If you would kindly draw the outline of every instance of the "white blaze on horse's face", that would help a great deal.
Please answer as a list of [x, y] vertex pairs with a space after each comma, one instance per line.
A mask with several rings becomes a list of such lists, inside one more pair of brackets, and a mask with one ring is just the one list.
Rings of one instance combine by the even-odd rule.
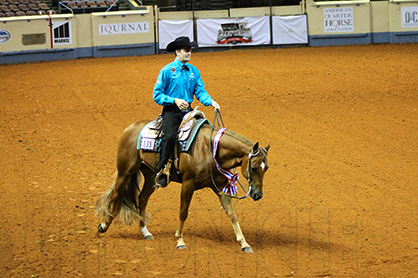
[[263, 194], [263, 180], [264, 174], [268, 169], [267, 154], [268, 148], [259, 148], [257, 143], [254, 147], [253, 152], [249, 154], [249, 178], [248, 178], [251, 190], [250, 191], [250, 196], [256, 201], [262, 198]]
[[264, 160], [260, 165], [261, 168], [264, 172], [265, 168], [265, 165]]

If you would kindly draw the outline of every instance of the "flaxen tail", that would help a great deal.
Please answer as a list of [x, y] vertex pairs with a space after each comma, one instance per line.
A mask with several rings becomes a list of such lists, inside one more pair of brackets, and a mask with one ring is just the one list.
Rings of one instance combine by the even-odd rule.
[[120, 208], [120, 210], [116, 210], [114, 215], [109, 211], [109, 207], [111, 200], [112, 192], [115, 186], [115, 182], [117, 177], [117, 173], [115, 172], [114, 181], [111, 187], [97, 200], [95, 208], [95, 214], [101, 221], [107, 219], [111, 218], [115, 218], [115, 220], [120, 220], [127, 225], [131, 225], [135, 221], [142, 220], [139, 213], [138, 202], [138, 198], [140, 191], [140, 186], [142, 179], [142, 175], [140, 172], [132, 175], [125, 186], [125, 187], [121, 193], [121, 195], [116, 201], [115, 208]]

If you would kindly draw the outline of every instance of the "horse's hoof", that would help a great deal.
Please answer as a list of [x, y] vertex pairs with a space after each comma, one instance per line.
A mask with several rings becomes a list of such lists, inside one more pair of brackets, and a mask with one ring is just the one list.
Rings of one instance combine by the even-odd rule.
[[186, 245], [180, 245], [175, 248], [177, 249], [187, 249]]
[[145, 236], [144, 239], [147, 240], [154, 240], [154, 239], [153, 235], [147, 235], [149, 236]]
[[244, 247], [240, 250], [242, 250], [242, 252], [246, 253], [250, 253], [250, 254], [254, 253], [251, 247]]
[[101, 233], [105, 233], [106, 231], [102, 226], [102, 224], [103, 223], [99, 224], [98, 228], [98, 232]]

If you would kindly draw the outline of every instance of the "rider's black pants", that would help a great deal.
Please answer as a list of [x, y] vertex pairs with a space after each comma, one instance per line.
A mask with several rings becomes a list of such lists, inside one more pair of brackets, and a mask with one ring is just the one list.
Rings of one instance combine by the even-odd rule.
[[162, 114], [163, 119], [162, 128], [164, 135], [161, 143], [160, 164], [159, 169], [163, 169], [166, 164], [173, 154], [176, 141], [177, 131], [184, 115], [191, 110], [181, 110], [175, 105], [168, 106], [164, 106]]

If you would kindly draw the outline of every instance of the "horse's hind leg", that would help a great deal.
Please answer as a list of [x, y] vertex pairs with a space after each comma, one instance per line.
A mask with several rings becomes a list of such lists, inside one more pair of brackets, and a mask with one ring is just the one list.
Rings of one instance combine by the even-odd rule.
[[220, 194], [219, 198], [222, 205], [231, 222], [235, 232], [237, 241], [241, 244], [241, 250], [244, 252], [249, 253], [253, 253], [253, 251], [249, 244], [246, 241], [239, 224], [237, 220], [237, 218], [234, 207], [233, 206], [231, 198]]
[[144, 178], [144, 185], [139, 196], [138, 202], [139, 206], [140, 216], [140, 232], [144, 235], [144, 239], [149, 240], [150, 240], [154, 239], [153, 235], [149, 232], [146, 226], [147, 222], [148, 222], [150, 217], [149, 216], [146, 212], [146, 207], [148, 203], [148, 201], [150, 197], [155, 190], [154, 184], [153, 173], [149, 168], [143, 167], [141, 170], [142, 173]]
[[[140, 122], [128, 126], [122, 134], [119, 141], [117, 155], [117, 173], [112, 187], [104, 194], [100, 197], [96, 204], [96, 213], [98, 217], [105, 220], [99, 226], [99, 232], [103, 233], [107, 230], [114, 219], [120, 212], [123, 209], [127, 208], [133, 211], [136, 210], [136, 202], [135, 198], [132, 194], [138, 191], [134, 187], [139, 185], [136, 182], [136, 174], [142, 162], [139, 154], [137, 150], [137, 144], [138, 134], [141, 128], [144, 123]], [[133, 214], [128, 212], [124, 220], [129, 222], [130, 216]]]
[[111, 188], [111, 192], [107, 194], [107, 198], [110, 198], [101, 205], [106, 206], [107, 204], [106, 213], [104, 217], [104, 222], [100, 223], [98, 228], [100, 233], [106, 232], [109, 228], [110, 224], [112, 224], [113, 220], [119, 212], [122, 204], [119, 201], [123, 192], [120, 192], [124, 186], [128, 181], [129, 177], [125, 176], [120, 176], [119, 172], [117, 172], [113, 186]]

